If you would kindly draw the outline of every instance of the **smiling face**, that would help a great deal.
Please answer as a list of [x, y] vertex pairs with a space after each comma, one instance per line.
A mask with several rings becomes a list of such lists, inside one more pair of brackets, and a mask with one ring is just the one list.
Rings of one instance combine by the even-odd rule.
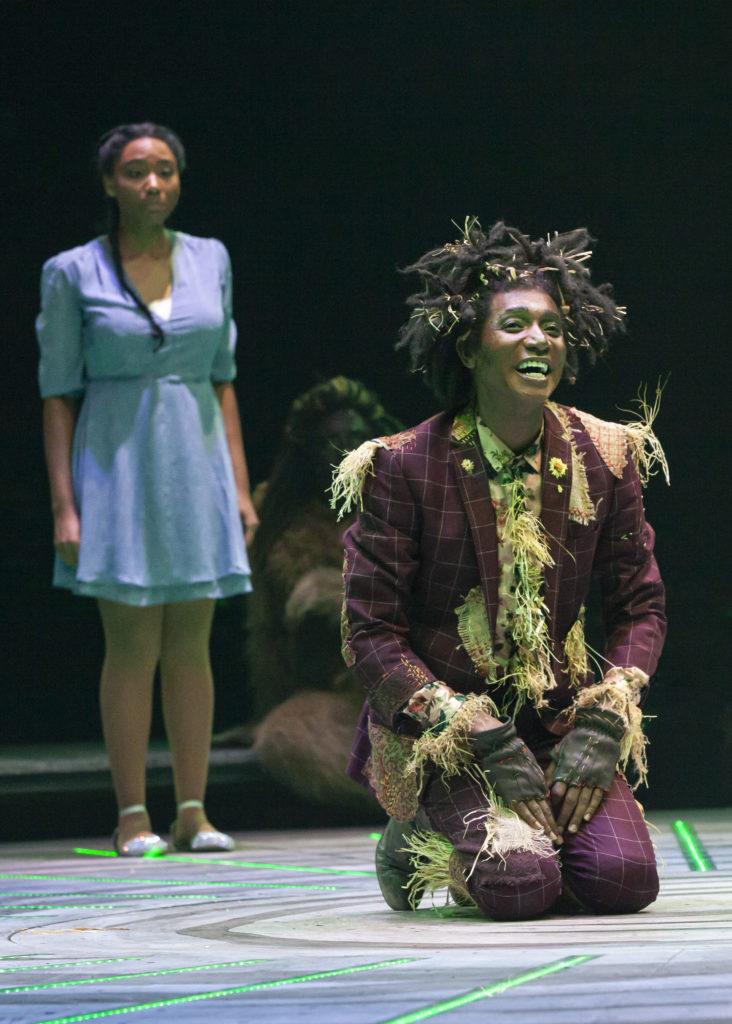
[[152, 137], [142, 137], [131, 141], [125, 146], [115, 164], [113, 174], [104, 176], [105, 193], [116, 200], [119, 208], [121, 226], [129, 230], [149, 230], [162, 227], [177, 204], [180, 194], [180, 182], [176, 159], [170, 147], [160, 139]]
[[560, 313], [551, 297], [536, 287], [495, 293], [477, 347], [471, 351], [458, 351], [462, 362], [470, 369], [475, 387], [479, 411], [484, 421], [493, 428], [497, 420], [540, 416], [543, 406], [558, 385], [565, 367], [566, 351]]

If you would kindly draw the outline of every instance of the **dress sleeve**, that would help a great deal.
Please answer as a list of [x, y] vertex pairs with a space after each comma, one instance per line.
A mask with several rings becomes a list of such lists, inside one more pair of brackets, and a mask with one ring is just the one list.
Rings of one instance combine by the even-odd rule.
[[40, 348], [39, 383], [42, 398], [59, 395], [82, 396], [85, 386], [85, 377], [82, 344], [82, 312], [78, 288], [71, 275], [72, 268], [63, 263], [58, 257], [54, 257], [44, 265], [41, 278], [41, 309], [36, 321], [36, 332]]
[[211, 377], [214, 382], [220, 383], [234, 380], [236, 376], [235, 353], [237, 337], [237, 328], [232, 316], [232, 274], [230, 258], [227, 250], [221, 243], [217, 243], [220, 247], [223, 320], [221, 340], [212, 365]]

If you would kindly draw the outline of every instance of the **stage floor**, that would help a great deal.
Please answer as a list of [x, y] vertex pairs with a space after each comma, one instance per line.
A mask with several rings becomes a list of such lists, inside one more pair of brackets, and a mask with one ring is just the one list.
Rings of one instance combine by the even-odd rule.
[[732, 810], [651, 813], [663, 883], [658, 901], [644, 913], [625, 916], [553, 916], [521, 924], [491, 923], [470, 910], [442, 905], [442, 893], [415, 913], [393, 913], [383, 904], [373, 872], [374, 835], [366, 829], [241, 833], [236, 851], [225, 855], [137, 860], [109, 857], [109, 839], [0, 844], [0, 893], [3, 905], [0, 969], [0, 1023], [9, 1024], [113, 1019], [134, 1013], [134, 1021], [293, 1024], [405, 1024], [435, 1017], [464, 1024], [642, 1024], [732, 1021]]

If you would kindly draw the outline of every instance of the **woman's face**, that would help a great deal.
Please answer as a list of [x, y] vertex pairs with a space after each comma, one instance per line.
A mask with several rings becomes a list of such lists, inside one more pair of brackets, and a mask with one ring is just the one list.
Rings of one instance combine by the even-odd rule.
[[541, 405], [551, 396], [561, 379], [566, 360], [566, 350], [560, 313], [552, 298], [539, 288], [525, 288], [494, 294], [482, 332], [480, 342], [475, 351], [460, 354], [462, 361], [471, 371], [481, 408], [484, 402], [500, 408]]
[[170, 147], [159, 138], [144, 137], [128, 142], [115, 164], [112, 175], [104, 176], [105, 193], [116, 200], [119, 208], [121, 225], [129, 229], [150, 229], [162, 226], [175, 208], [180, 195], [180, 182], [176, 159]]

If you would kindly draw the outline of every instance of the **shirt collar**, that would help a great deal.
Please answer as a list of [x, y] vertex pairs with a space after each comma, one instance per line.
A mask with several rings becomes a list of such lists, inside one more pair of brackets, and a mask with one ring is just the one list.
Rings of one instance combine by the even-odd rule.
[[476, 420], [478, 433], [481, 446], [489, 466], [497, 473], [512, 464], [518, 467], [527, 462], [531, 472], [540, 473], [544, 429], [543, 425], [536, 439], [522, 453], [514, 453], [477, 415]]

